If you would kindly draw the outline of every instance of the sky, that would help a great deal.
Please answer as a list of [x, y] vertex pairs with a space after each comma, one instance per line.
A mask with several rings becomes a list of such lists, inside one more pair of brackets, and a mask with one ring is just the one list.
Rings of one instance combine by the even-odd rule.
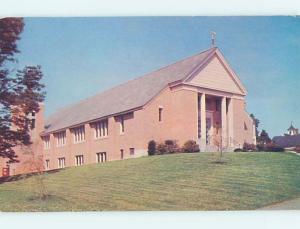
[[135, 78], [181, 59], [198, 53], [211, 47], [210, 31], [216, 31], [216, 44], [246, 87], [248, 92], [246, 99], [248, 113], [253, 113], [260, 121], [259, 129], [266, 129], [270, 136], [282, 135], [293, 121], [294, 126], [300, 127], [300, 17], [125, 17], [71, 18], [25, 18], [25, 27], [17, 46], [21, 52], [18, 56], [18, 68], [28, 65], [41, 65], [44, 75], [43, 82], [46, 86], [47, 95], [45, 100], [46, 116], [65, 106], [79, 101], [111, 87]]

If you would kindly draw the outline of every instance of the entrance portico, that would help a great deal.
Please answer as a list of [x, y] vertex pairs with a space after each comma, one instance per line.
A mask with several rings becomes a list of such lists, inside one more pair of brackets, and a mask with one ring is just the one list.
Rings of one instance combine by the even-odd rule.
[[218, 96], [210, 94], [204, 93], [198, 93], [198, 138], [200, 145], [201, 151], [209, 151], [214, 150], [221, 147], [225, 150], [233, 146], [233, 105], [230, 97], [222, 96]]

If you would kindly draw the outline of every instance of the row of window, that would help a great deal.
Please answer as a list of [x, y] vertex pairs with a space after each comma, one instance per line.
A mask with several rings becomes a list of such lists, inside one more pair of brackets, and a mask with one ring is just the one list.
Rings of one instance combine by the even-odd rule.
[[[96, 161], [97, 163], [101, 163], [106, 162], [107, 159], [106, 152], [98, 152], [100, 153], [96, 153]], [[84, 155], [76, 155], [75, 158], [75, 164], [76, 166], [80, 166], [84, 164]], [[65, 168], [66, 166], [66, 162], [65, 157], [59, 157], [57, 163], [58, 161], [58, 168]], [[50, 159], [46, 159], [45, 162], [45, 166], [47, 170], [51, 169], [50, 164]]]
[[[94, 139], [98, 139], [109, 136], [108, 135], [108, 119], [106, 119], [91, 124], [91, 127], [94, 128]], [[85, 126], [83, 125], [78, 127], [70, 129], [73, 136], [73, 142], [76, 143], [80, 143], [85, 141]], [[59, 147], [66, 145], [66, 131], [60, 131], [62, 132], [55, 133], [54, 136], [56, 139], [56, 146]], [[115, 119], [119, 122], [120, 134], [122, 134], [125, 132], [125, 128], [124, 121], [125, 120], [124, 116], [120, 116]], [[50, 147], [50, 135], [43, 137], [44, 145], [44, 149], [49, 149]], [[158, 113], [158, 121], [162, 123], [162, 116], [163, 108], [159, 106]]]
[[[95, 139], [103, 138], [104, 137], [108, 136], [108, 121], [107, 119], [95, 123], [91, 126], [94, 128], [94, 135]], [[73, 142], [76, 143], [84, 142], [85, 140], [85, 127], [83, 124], [82, 126], [70, 129], [73, 136]], [[66, 145], [66, 131], [60, 131], [62, 132], [55, 133], [54, 136], [56, 139], [56, 146], [59, 147]], [[44, 147], [44, 149], [50, 149], [50, 135], [43, 137]], [[124, 122], [123, 121], [123, 125], [122, 129], [124, 133]]]

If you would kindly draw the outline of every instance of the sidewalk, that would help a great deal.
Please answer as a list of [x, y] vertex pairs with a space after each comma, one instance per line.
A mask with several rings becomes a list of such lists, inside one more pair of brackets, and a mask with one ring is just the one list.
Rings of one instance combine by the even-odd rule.
[[300, 210], [300, 198], [296, 198], [296, 199], [285, 201], [284, 201], [280, 203], [275, 204], [263, 207], [258, 210]]

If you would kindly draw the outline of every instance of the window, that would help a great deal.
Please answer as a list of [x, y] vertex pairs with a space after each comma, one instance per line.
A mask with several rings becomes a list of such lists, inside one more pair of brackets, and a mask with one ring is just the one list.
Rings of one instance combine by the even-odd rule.
[[125, 131], [124, 126], [124, 116], [120, 116], [120, 133], [124, 133], [124, 129]]
[[121, 148], [120, 153], [121, 159], [124, 159], [124, 150], [122, 149]]
[[34, 129], [35, 127], [35, 119], [33, 119], [35, 118], [31, 119], [31, 129]]
[[63, 146], [66, 144], [66, 131], [62, 131], [60, 132], [55, 134], [56, 140], [56, 144], [58, 147]]
[[108, 135], [108, 120], [106, 120], [108, 119], [97, 122], [94, 124], [95, 132], [94, 137], [95, 135], [95, 139], [97, 139], [105, 137]]
[[85, 128], [84, 126], [80, 126], [80, 127], [75, 128], [72, 130], [74, 139], [74, 143], [79, 143], [85, 141]]
[[129, 151], [130, 151], [130, 155], [134, 155], [135, 153], [135, 149], [134, 148], [130, 148]]
[[46, 136], [44, 136], [43, 139], [44, 145], [44, 149], [50, 149], [50, 135]]
[[159, 108], [159, 122], [163, 121], [162, 120], [162, 114], [163, 108]]
[[46, 160], [45, 161], [46, 166], [45, 164], [46, 168], [46, 169], [50, 169], [50, 160], [48, 159]]
[[96, 157], [97, 163], [101, 163], [106, 162], [106, 152], [98, 152], [100, 153], [96, 153]]
[[248, 128], [245, 122], [244, 123], [244, 130], [248, 130]]
[[63, 156], [62, 158], [58, 158], [58, 167], [60, 168], [64, 168], [65, 166], [65, 159]]
[[78, 166], [85, 164], [84, 163], [84, 159], [83, 155], [79, 155], [75, 156], [75, 165]]

